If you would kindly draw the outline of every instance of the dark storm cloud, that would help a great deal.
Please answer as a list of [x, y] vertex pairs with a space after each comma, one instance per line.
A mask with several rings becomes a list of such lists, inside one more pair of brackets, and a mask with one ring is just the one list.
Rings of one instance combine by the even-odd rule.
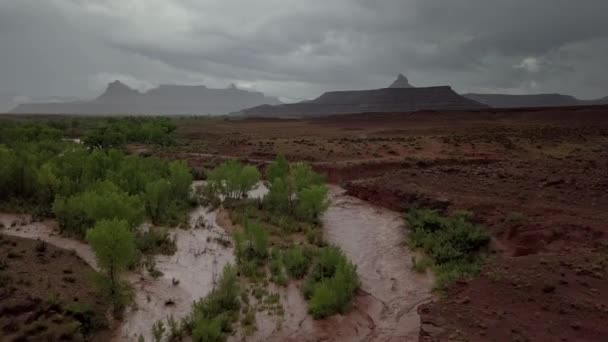
[[0, 0], [0, 91], [42, 94], [91, 95], [114, 77], [143, 89], [161, 83], [203, 83], [213, 86], [225, 86], [231, 82], [289, 98], [313, 97], [326, 90], [380, 87], [388, 84], [398, 72], [406, 73], [416, 86], [451, 84], [457, 91], [502, 92], [563, 92], [585, 97], [608, 96], [608, 29], [604, 17], [608, 10], [608, 2], [603, 0], [572, 1], [568, 0], [467, 0], [451, 1], [429, 0], [308, 0], [229, 1], [224, 0]]

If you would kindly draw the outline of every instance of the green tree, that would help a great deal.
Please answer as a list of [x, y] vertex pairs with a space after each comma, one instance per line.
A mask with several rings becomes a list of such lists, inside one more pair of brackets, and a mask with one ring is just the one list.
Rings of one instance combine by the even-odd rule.
[[300, 219], [305, 221], [314, 222], [318, 221], [320, 214], [324, 212], [328, 208], [329, 204], [327, 198], [327, 188], [323, 185], [315, 185], [305, 188], [298, 192], [297, 199], [297, 205], [295, 209], [296, 216]]
[[208, 178], [208, 182], [214, 186], [225, 199], [238, 199], [243, 197], [254, 188], [260, 177], [259, 173], [255, 167], [251, 166], [244, 166], [239, 162], [235, 160], [231, 160], [226, 162], [225, 162], [209, 172]]
[[284, 179], [277, 177], [270, 183], [269, 187], [269, 191], [264, 199], [267, 206], [272, 210], [285, 213], [289, 212], [291, 203], [290, 198], [290, 191]]
[[133, 229], [143, 222], [144, 214], [144, 205], [138, 196], [130, 196], [111, 182], [106, 181], [97, 184], [88, 191], [66, 198], [61, 196], [56, 198], [53, 205], [53, 210], [63, 231], [74, 234], [81, 237], [85, 235], [86, 229], [91, 226], [97, 221], [116, 218], [125, 220], [130, 228]]
[[269, 165], [266, 170], [266, 178], [268, 182], [274, 182], [278, 177], [284, 181], [286, 180], [289, 170], [289, 165], [287, 161], [284, 156], [280, 154], [276, 158], [276, 160]]
[[192, 183], [192, 176], [187, 165], [186, 161], [174, 161], [169, 164], [169, 177], [168, 179], [171, 185], [174, 198], [179, 199], [187, 200], [190, 194], [190, 187]]
[[308, 187], [318, 185], [322, 185], [324, 182], [324, 178], [313, 170], [309, 163], [300, 162], [291, 165], [290, 170], [291, 178], [293, 183], [294, 191], [300, 191]]
[[151, 218], [153, 223], [158, 224], [165, 221], [167, 217], [166, 216], [167, 210], [170, 205], [172, 194], [172, 187], [168, 180], [162, 179], [157, 180], [157, 181], [149, 183], [146, 187], [144, 195], [146, 212], [149, 217]]
[[87, 230], [86, 239], [93, 249], [99, 267], [104, 273], [106, 282], [103, 282], [104, 286], [108, 292], [116, 310], [120, 310], [125, 305], [125, 290], [120, 278], [121, 272], [134, 262], [136, 254], [135, 235], [129, 228], [128, 223], [124, 220], [113, 219], [111, 220], [103, 220], [97, 223], [94, 228]]

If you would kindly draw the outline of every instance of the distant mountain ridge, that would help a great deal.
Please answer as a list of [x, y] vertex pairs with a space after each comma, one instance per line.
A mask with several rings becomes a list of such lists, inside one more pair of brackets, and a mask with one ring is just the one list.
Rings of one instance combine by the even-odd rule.
[[169, 115], [220, 114], [224, 114], [263, 104], [282, 104], [277, 98], [266, 96], [262, 93], [238, 89], [233, 85], [225, 89], [215, 89], [204, 86], [162, 85], [143, 93], [131, 88], [119, 81], [114, 81], [108, 85], [104, 93], [92, 101], [84, 101], [57, 103], [29, 103], [20, 105], [10, 112], [17, 113], [50, 114], [100, 114]]
[[317, 116], [339, 114], [346, 114], [370, 112], [408, 112], [420, 110], [474, 109], [488, 107], [480, 103], [462, 96], [453, 91], [451, 87], [445, 86], [418, 88], [411, 86], [406, 78], [400, 74], [390, 87], [370, 90], [340, 91], [327, 92], [313, 100], [296, 103], [271, 106], [266, 105], [250, 108], [237, 113], [247, 116], [269, 116], [288, 117]]
[[595, 100], [581, 100], [569, 95], [557, 94], [540, 94], [518, 95], [496, 94], [483, 94], [469, 93], [462, 96], [495, 108], [514, 108], [537, 107], [550, 107], [569, 106], [592, 105], [597, 105], [608, 104], [608, 97]]

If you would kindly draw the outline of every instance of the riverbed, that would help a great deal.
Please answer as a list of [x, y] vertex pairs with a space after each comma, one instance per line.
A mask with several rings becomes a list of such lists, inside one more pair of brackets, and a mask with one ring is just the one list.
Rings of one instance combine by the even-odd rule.
[[[331, 203], [322, 220], [327, 241], [342, 248], [349, 259], [356, 265], [361, 281], [361, 288], [349, 313], [315, 321], [307, 313], [307, 305], [296, 282], [284, 288], [271, 287], [269, 291], [279, 293], [285, 314], [281, 317], [261, 313], [256, 316], [257, 331], [251, 336], [233, 335], [230, 340], [303, 341], [413, 341], [417, 339], [420, 322], [416, 310], [417, 306], [431, 298], [432, 278], [412, 271], [412, 254], [404, 245], [406, 230], [400, 214], [368, 203], [345, 194], [345, 190], [335, 186], [329, 186]], [[225, 264], [234, 263], [233, 247], [218, 242], [231, 238], [217, 222], [218, 212], [205, 207], [198, 207], [190, 215], [190, 229], [174, 229], [172, 233], [176, 240], [177, 250], [173, 256], [155, 256], [156, 267], [163, 275], [155, 279], [144, 270], [128, 273], [127, 278], [135, 290], [135, 304], [127, 310], [122, 322], [115, 331], [113, 341], [134, 341], [141, 335], [150, 341], [152, 323], [172, 316], [178, 320], [190, 313], [192, 302], [210, 293]], [[5, 225], [4, 233], [22, 237], [44, 240], [59, 247], [74, 251], [93, 267], [97, 268], [93, 252], [86, 243], [60, 236], [53, 221], [31, 222], [28, 216], [2, 214], [0, 219]], [[260, 197], [268, 191], [260, 184], [249, 196]], [[19, 223], [11, 228], [12, 221]]]

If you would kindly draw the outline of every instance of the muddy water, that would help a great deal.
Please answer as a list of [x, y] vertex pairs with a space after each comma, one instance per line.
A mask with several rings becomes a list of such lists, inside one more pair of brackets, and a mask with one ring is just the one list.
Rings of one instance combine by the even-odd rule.
[[284, 317], [274, 317], [264, 313], [256, 315], [257, 330], [251, 337], [240, 339], [256, 341], [264, 340], [275, 341], [417, 341], [420, 323], [416, 307], [431, 298], [432, 278], [415, 273], [412, 269], [412, 255], [403, 244], [406, 232], [401, 214], [375, 206], [345, 194], [345, 190], [335, 186], [329, 186], [331, 204], [322, 219], [327, 241], [340, 246], [352, 262], [356, 264], [361, 281], [361, 291], [355, 299], [352, 309], [348, 314], [335, 316], [328, 319], [315, 321], [307, 313], [307, 305], [296, 284], [291, 284], [286, 288], [271, 289], [280, 294], [285, 313]]
[[[292, 283], [287, 288], [269, 288], [270, 292], [279, 293], [285, 314], [281, 316], [274, 316], [264, 312], [256, 314], [257, 331], [251, 336], [233, 335], [230, 340], [275, 341], [416, 341], [419, 329], [419, 318], [415, 308], [421, 303], [429, 299], [432, 279], [415, 273], [411, 269], [411, 254], [402, 244], [405, 238], [405, 231], [401, 215], [346, 195], [341, 188], [330, 186], [331, 205], [322, 218], [327, 240], [341, 247], [347, 255], [357, 266], [362, 285], [362, 289], [353, 304], [352, 310], [347, 314], [316, 321], [307, 314], [307, 305], [297, 284]], [[172, 314], [177, 320], [190, 312], [192, 302], [206, 295], [213, 287], [214, 278], [218, 277], [225, 264], [234, 262], [232, 247], [222, 247], [216, 240], [229, 238], [216, 221], [217, 212], [200, 207], [191, 213], [189, 230], [174, 230], [178, 251], [172, 256], [156, 256], [156, 268], [164, 274], [155, 280], [144, 271], [129, 273], [128, 278], [136, 291], [134, 308], [128, 310], [114, 337], [114, 341], [134, 341], [140, 334], [151, 340], [151, 324]], [[41, 223], [28, 223], [5, 229], [5, 233], [22, 237], [42, 239], [60, 247], [73, 250], [92, 266], [96, 267], [94, 256], [89, 246], [84, 243], [59, 236], [55, 231], [53, 221]], [[14, 215], [0, 215], [0, 219], [8, 228], [14, 220], [20, 222], [22, 218]], [[268, 191], [260, 184], [248, 197], [261, 197]]]
[[216, 212], [200, 206], [190, 214], [190, 230], [175, 229], [172, 235], [176, 238], [177, 252], [172, 256], [156, 256], [156, 268], [164, 274], [155, 280], [143, 270], [132, 282], [136, 291], [134, 308], [130, 309], [126, 312], [124, 321], [115, 338], [116, 341], [134, 341], [141, 333], [147, 340], [151, 340], [151, 327], [154, 322], [172, 316], [178, 320], [190, 314], [193, 301], [197, 300], [206, 295], [213, 289], [214, 281], [218, 278], [226, 264], [234, 262], [232, 248], [223, 246], [216, 241], [221, 240], [231, 240], [217, 224], [215, 218]]
[[[215, 281], [226, 264], [234, 262], [232, 248], [220, 245], [216, 239], [230, 239], [217, 224], [215, 218], [216, 213], [200, 206], [190, 216], [190, 230], [174, 229], [173, 234], [176, 239], [177, 251], [173, 256], [156, 256], [156, 268], [164, 274], [155, 280], [144, 270], [128, 273], [126, 277], [135, 290], [134, 306], [127, 309], [123, 320], [113, 337], [113, 341], [136, 341], [139, 335], [143, 335], [147, 340], [151, 340], [151, 326], [155, 322], [171, 315], [178, 320], [190, 313], [192, 302], [204, 296], [212, 290]], [[97, 269], [94, 254], [86, 243], [62, 237], [57, 233], [54, 221], [30, 223], [28, 217], [4, 214], [0, 218], [7, 228], [2, 232], [11, 235], [35, 239], [40, 239], [59, 247], [74, 251], [89, 264]], [[13, 222], [19, 223], [11, 228]]]
[[331, 205], [322, 219], [328, 241], [341, 247], [350, 260], [357, 265], [362, 290], [383, 306], [380, 312], [369, 312], [369, 316], [374, 321], [375, 329], [362, 340], [385, 341], [417, 341], [420, 322], [416, 307], [431, 297], [432, 279], [428, 276], [418, 274], [412, 270], [412, 254], [403, 244], [405, 237], [405, 228], [400, 214], [383, 208], [377, 207], [353, 197], [345, 195], [345, 190], [334, 186], [330, 186]]

